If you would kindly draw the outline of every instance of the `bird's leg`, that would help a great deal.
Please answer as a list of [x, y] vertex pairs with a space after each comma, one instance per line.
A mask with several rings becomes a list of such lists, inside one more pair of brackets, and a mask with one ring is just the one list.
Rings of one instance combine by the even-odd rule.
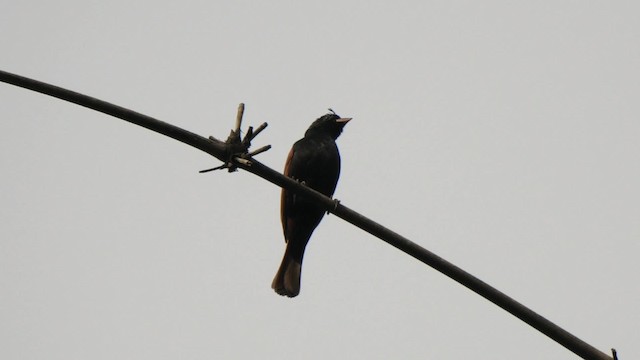
[[[293, 177], [290, 178], [292, 179], [298, 183], [306, 186], [306, 184], [304, 180], [301, 180], [297, 178]], [[297, 194], [295, 193], [292, 194], [293, 200], [295, 202], [297, 198]]]
[[334, 203], [334, 207], [332, 211], [327, 210], [327, 212], [325, 213], [329, 214], [336, 211], [340, 203], [340, 200], [338, 199], [332, 199]]

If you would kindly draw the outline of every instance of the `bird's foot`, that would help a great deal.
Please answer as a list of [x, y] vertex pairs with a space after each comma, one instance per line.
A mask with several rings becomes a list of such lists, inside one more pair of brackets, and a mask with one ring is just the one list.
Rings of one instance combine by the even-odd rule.
[[306, 186], [306, 182], [303, 180], [293, 177], [291, 177], [292, 179], [301, 184]]

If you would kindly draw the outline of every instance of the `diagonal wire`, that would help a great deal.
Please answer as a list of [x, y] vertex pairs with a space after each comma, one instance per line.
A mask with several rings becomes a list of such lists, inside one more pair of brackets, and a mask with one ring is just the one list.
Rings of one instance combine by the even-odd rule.
[[[329, 212], [373, 235], [449, 277], [510, 313], [584, 359], [593, 360], [610, 360], [614, 359], [580, 339], [483, 281], [419, 245], [330, 198], [287, 177], [255, 160], [242, 163], [235, 163], [237, 167], [259, 176], [272, 183], [293, 192], [312, 199]], [[170, 137], [203, 151], [225, 162], [229, 160], [229, 150], [222, 141], [206, 138], [170, 124], [92, 97], [0, 70], [0, 81], [42, 93], [108, 114]]]

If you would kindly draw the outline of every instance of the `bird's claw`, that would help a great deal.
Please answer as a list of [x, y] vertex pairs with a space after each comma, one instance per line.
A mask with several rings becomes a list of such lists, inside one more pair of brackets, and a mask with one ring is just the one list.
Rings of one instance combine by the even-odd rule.
[[306, 182], [303, 180], [297, 179], [299, 178], [291, 177], [293, 180], [305, 186], [306, 186]]

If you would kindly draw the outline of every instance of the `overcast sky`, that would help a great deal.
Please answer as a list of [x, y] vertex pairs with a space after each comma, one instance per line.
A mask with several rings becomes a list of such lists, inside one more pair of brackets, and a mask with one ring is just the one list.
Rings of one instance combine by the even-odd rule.
[[[344, 204], [385, 225], [488, 282], [604, 352], [616, 346], [622, 359], [640, 358], [640, 260], [640, 23], [638, 2], [388, 1], [258, 2], [232, 1], [82, 1], [5, 1], [0, 12], [0, 68], [100, 98], [207, 136], [225, 137], [233, 125], [237, 104], [246, 102], [245, 125], [270, 124], [253, 144], [274, 146], [258, 159], [280, 171], [292, 142], [300, 138], [310, 123], [331, 107], [340, 115], [354, 118], [338, 141], [344, 163], [336, 195]], [[197, 174], [199, 170], [219, 165], [215, 159], [179, 142], [103, 114], [10, 85], [0, 83], [0, 359], [497, 359], [575, 359], [573, 354], [509, 314], [441, 274], [336, 217], [326, 216], [307, 247], [300, 297], [282, 298], [269, 288], [285, 248], [279, 218], [279, 189], [247, 172]]]

